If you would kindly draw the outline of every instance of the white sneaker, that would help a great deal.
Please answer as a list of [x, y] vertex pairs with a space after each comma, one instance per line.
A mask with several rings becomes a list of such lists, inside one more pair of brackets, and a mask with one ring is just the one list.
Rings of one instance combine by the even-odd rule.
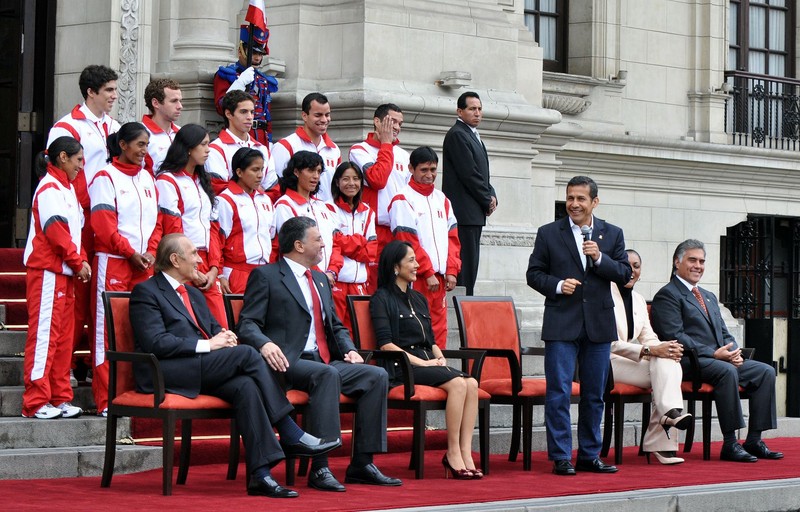
[[99, 416], [103, 417], [107, 417], [108, 415], [108, 408], [104, 408], [101, 412], [98, 413]]
[[74, 406], [69, 402], [65, 402], [55, 407], [62, 412], [62, 418], [77, 418], [84, 412], [80, 407]]
[[76, 387], [78, 386], [78, 382], [74, 374], [74, 371], [71, 369], [69, 373], [70, 386], [72, 387]]
[[48, 403], [35, 412], [34, 417], [38, 419], [53, 419], [58, 418], [62, 416], [62, 411]]

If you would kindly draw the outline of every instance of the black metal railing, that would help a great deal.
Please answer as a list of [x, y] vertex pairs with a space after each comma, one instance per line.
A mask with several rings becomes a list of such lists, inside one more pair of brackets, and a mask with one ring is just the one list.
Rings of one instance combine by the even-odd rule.
[[800, 80], [773, 76], [759, 75], [738, 71], [725, 72], [726, 83], [732, 86], [730, 97], [726, 100], [725, 119], [725, 129], [731, 144], [776, 149], [800, 151]]

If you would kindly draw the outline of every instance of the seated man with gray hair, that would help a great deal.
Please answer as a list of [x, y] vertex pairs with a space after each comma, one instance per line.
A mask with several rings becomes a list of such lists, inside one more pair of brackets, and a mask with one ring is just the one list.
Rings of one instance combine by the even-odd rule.
[[[687, 351], [693, 349], [697, 353], [703, 380], [714, 386], [714, 397], [723, 438], [723, 444], [720, 455], [721, 460], [740, 462], [755, 462], [759, 459], [782, 459], [783, 453], [770, 451], [761, 438], [762, 431], [776, 428], [775, 371], [772, 366], [756, 361], [743, 359], [741, 350], [727, 329], [719, 309], [717, 297], [710, 292], [697, 286], [704, 272], [706, 252], [702, 241], [688, 239], [678, 245], [673, 256], [673, 277], [655, 296], [652, 305], [652, 325], [660, 339], [676, 339]], [[737, 441], [736, 430], [745, 427], [739, 395], [740, 385], [749, 395], [749, 427], [746, 441], [741, 446]], [[685, 375], [689, 370], [688, 357], [684, 355], [681, 361]]]
[[[220, 398], [232, 404], [244, 444], [247, 466], [251, 473], [247, 490], [248, 494], [279, 498], [295, 498], [298, 492], [280, 486], [271, 475], [270, 468], [284, 458], [285, 454], [311, 456], [323, 454], [340, 446], [340, 439], [324, 442], [300, 429], [289, 416], [293, 409], [273, 374], [266, 369], [258, 353], [250, 346], [240, 345], [234, 333], [221, 327], [211, 314], [201, 291], [184, 285], [193, 279], [201, 259], [196, 248], [189, 238], [182, 234], [169, 234], [162, 239], [157, 249], [154, 276], [134, 287], [130, 301], [130, 316], [137, 351], [155, 354], [160, 363], [167, 392], [193, 398], [202, 393]], [[145, 393], [153, 393], [152, 377], [147, 368], [134, 363], [134, 372], [137, 389]], [[273, 425], [280, 434], [280, 443], [273, 432]]]

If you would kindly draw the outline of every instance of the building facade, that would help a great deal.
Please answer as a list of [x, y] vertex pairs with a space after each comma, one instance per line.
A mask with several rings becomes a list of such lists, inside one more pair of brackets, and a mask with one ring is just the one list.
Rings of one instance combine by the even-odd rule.
[[[271, 53], [261, 68], [279, 77], [280, 90], [273, 98], [274, 137], [286, 135], [300, 122], [299, 102], [307, 92], [322, 91], [332, 104], [331, 136], [344, 151], [367, 135], [375, 106], [386, 101], [398, 104], [406, 115], [400, 142], [407, 150], [425, 144], [440, 152], [444, 135], [455, 119], [455, 100], [463, 90], [476, 90], [483, 100], [484, 118], [479, 130], [490, 154], [492, 182], [500, 203], [484, 232], [477, 294], [512, 295], [523, 311], [523, 326], [530, 340], [538, 340], [543, 299], [525, 285], [524, 276], [537, 227], [563, 213], [564, 187], [570, 176], [591, 175], [600, 186], [598, 216], [624, 228], [627, 244], [640, 252], [646, 268], [638, 288], [648, 299], [669, 279], [673, 248], [686, 237], [704, 240], [709, 251], [703, 284], [716, 293], [738, 320], [730, 322], [757, 348], [757, 357], [779, 366], [783, 414], [800, 415], [796, 376], [800, 371], [800, 281], [800, 201], [790, 187], [800, 172], [800, 110], [798, 106], [796, 1], [788, 0], [479, 0], [318, 0], [312, 3], [289, 0], [267, 1]], [[247, 0], [62, 0], [39, 9], [35, 15], [52, 23], [52, 32], [39, 36], [52, 65], [41, 80], [52, 84], [30, 146], [49, 128], [49, 124], [81, 101], [76, 79], [85, 65], [99, 62], [120, 71], [119, 96], [115, 117], [122, 122], [142, 118], [144, 85], [153, 77], [172, 77], [182, 84], [184, 107], [181, 123], [198, 122], [218, 131], [220, 120], [213, 110], [211, 80], [218, 66], [232, 62]], [[15, 219], [24, 217], [27, 176], [17, 171]], [[16, 221], [12, 240], [24, 239], [25, 222]], [[24, 169], [25, 155], [19, 155], [18, 169]]]

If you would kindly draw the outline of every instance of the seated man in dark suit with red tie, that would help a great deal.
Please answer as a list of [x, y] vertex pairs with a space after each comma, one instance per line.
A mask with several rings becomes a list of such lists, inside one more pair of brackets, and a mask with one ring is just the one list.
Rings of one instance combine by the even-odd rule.
[[[184, 283], [192, 281], [201, 260], [192, 242], [183, 234], [169, 234], [162, 239], [157, 250], [154, 277], [137, 285], [131, 293], [130, 314], [137, 350], [155, 354], [162, 368], [167, 392], [193, 398], [202, 393], [218, 397], [231, 403], [236, 411], [236, 420], [244, 442], [247, 466], [252, 475], [247, 489], [248, 494], [280, 498], [298, 497], [298, 492], [280, 486], [271, 476], [269, 469], [283, 459], [285, 453], [313, 456], [325, 453], [342, 445], [340, 440], [325, 442], [301, 430], [289, 416], [292, 407], [272, 373], [267, 371], [257, 352], [251, 347], [238, 344], [236, 335], [220, 326], [211, 314], [202, 293], [193, 287], [185, 287]], [[134, 364], [134, 372], [138, 391], [152, 394], [153, 386], [149, 368]], [[273, 433], [273, 424], [280, 434], [280, 444]]]
[[[719, 308], [717, 298], [710, 292], [697, 286], [703, 274], [706, 256], [704, 244], [698, 240], [688, 239], [678, 245], [673, 256], [673, 275], [671, 281], [655, 294], [652, 306], [652, 326], [660, 339], [676, 339], [687, 350], [692, 349], [697, 352], [703, 380], [714, 386], [714, 397], [718, 418], [723, 435], [723, 444], [720, 455], [721, 460], [740, 462], [755, 462], [759, 459], [780, 459], [784, 454], [769, 450], [761, 438], [762, 431], [776, 428], [775, 369], [769, 365], [756, 361], [743, 359], [741, 350], [726, 327]], [[739, 385], [749, 393], [749, 425], [747, 437], [743, 445], [738, 444], [736, 430], [745, 427], [739, 395]], [[690, 371], [687, 356], [680, 360], [685, 374]]]
[[[353, 455], [345, 476], [345, 482], [389, 486], [401, 485], [401, 480], [384, 475], [373, 463], [373, 453], [386, 451], [386, 419], [388, 376], [383, 368], [364, 364], [347, 331], [336, 314], [328, 278], [315, 267], [322, 259], [323, 242], [315, 220], [305, 217], [294, 217], [284, 223], [278, 234], [279, 247], [282, 258], [276, 263], [256, 268], [249, 276], [237, 332], [241, 341], [258, 349], [272, 371], [283, 373], [289, 386], [310, 393], [307, 426], [310, 433], [324, 438], [340, 436], [339, 397], [342, 393], [357, 400], [357, 412], [355, 416]], [[330, 472], [326, 456], [313, 457], [308, 482], [309, 487], [325, 491], [344, 491], [345, 487]]]

